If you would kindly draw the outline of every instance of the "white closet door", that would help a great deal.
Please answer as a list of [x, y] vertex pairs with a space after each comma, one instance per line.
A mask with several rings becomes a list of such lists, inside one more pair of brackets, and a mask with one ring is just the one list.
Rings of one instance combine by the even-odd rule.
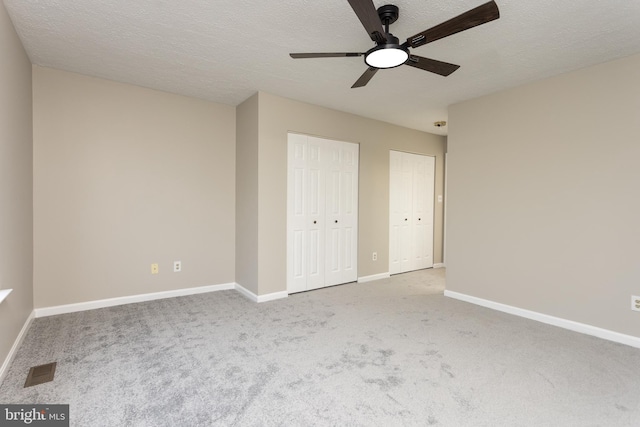
[[290, 134], [288, 142], [288, 184], [287, 213], [288, 217], [287, 244], [287, 287], [289, 292], [297, 292], [306, 290], [308, 271], [307, 249], [308, 245], [308, 230], [306, 191], [308, 177], [307, 160], [307, 141], [305, 136]]
[[358, 146], [354, 144], [331, 141], [325, 141], [323, 145], [326, 149], [328, 156], [326, 167], [326, 254], [325, 287], [357, 280], [357, 196]]
[[413, 245], [414, 249], [413, 256], [412, 270], [428, 268], [433, 266], [433, 235], [434, 187], [434, 180], [435, 158], [433, 157], [414, 155], [413, 215]]
[[400, 200], [401, 195], [399, 190], [401, 178], [401, 164], [402, 158], [399, 152], [390, 151], [390, 170], [389, 215], [390, 232], [389, 235], [389, 268], [390, 274], [396, 274], [401, 272], [400, 253], [400, 227], [402, 223], [401, 205]]
[[327, 154], [326, 171], [326, 239], [325, 258], [326, 262], [325, 277], [327, 285], [332, 285], [340, 283], [342, 270], [341, 247], [343, 243], [340, 202], [341, 192], [340, 149], [338, 145], [333, 143], [333, 141], [327, 141], [323, 144]]
[[309, 263], [306, 290], [324, 286], [325, 278], [325, 253], [324, 249], [325, 245], [325, 171], [322, 165], [326, 156], [322, 148], [321, 142], [315, 139], [309, 138], [307, 147], [308, 147], [307, 171], [308, 177], [306, 189], [307, 209], [306, 221], [308, 233], [308, 257]]
[[357, 211], [358, 177], [358, 145], [295, 134], [289, 134], [288, 157], [287, 282], [287, 288], [290, 293], [355, 281], [357, 277]]
[[410, 259], [411, 248], [408, 247], [407, 242], [411, 233], [411, 223], [409, 219], [411, 212], [412, 184], [413, 185], [411, 168], [402, 152], [390, 151], [390, 274], [396, 274], [407, 270]]
[[359, 161], [359, 145], [351, 143], [342, 143], [341, 152], [341, 165], [342, 183], [341, 188], [342, 192], [341, 199], [341, 220], [344, 236], [344, 242], [342, 246], [342, 255], [343, 263], [341, 283], [355, 282], [357, 279], [358, 232], [358, 183]]
[[400, 267], [402, 272], [409, 271], [414, 269], [415, 240], [413, 237], [414, 227], [413, 206], [414, 184], [413, 161], [412, 156], [406, 153], [401, 153], [401, 176], [400, 187], [396, 190], [400, 192], [400, 205], [399, 207], [401, 215], [400, 238]]
[[389, 267], [390, 275], [433, 266], [433, 209], [435, 158], [431, 157], [393, 151], [390, 151], [390, 238]]

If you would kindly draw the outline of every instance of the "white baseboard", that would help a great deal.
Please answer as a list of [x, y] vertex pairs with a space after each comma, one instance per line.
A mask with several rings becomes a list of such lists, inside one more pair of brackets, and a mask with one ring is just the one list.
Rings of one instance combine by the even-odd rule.
[[289, 297], [286, 291], [277, 292], [263, 295], [257, 295], [251, 291], [240, 285], [236, 283], [235, 285], [235, 289], [250, 300], [257, 303], [266, 302]]
[[50, 307], [38, 308], [34, 310], [36, 318], [82, 311], [154, 300], [198, 294], [224, 290], [236, 290], [254, 302], [265, 302], [288, 297], [287, 291], [273, 293], [262, 295], [257, 295], [236, 283], [223, 284], [181, 289], [154, 293], [143, 294], [121, 297], [77, 303]]
[[36, 318], [75, 312], [128, 304], [155, 300], [218, 291], [235, 289], [235, 283], [228, 283], [226, 284], [214, 285], [182, 289], [153, 293], [143, 294], [121, 297], [71, 304], [41, 308], [34, 309]]
[[441, 268], [445, 268], [445, 264], [443, 263], [436, 263], [432, 265], [434, 269]]
[[21, 344], [32, 321], [35, 317], [35, 313], [36, 312], [32, 311], [26, 320], [14, 343], [6, 357], [0, 369], [0, 384], [1, 384], [16, 353]]
[[388, 278], [390, 277], [390, 272], [387, 272], [383, 273], [360, 277], [357, 280], [358, 283], [364, 283], [377, 280]]
[[288, 292], [284, 291], [279, 291], [281, 292], [276, 292], [268, 294], [263, 295], [259, 295], [257, 301], [259, 303], [271, 301], [286, 298], [288, 298]]
[[640, 348], [640, 337], [628, 335], [565, 319], [560, 318], [528, 310], [488, 300], [483, 299], [452, 291], [445, 290], [444, 295], [448, 297], [478, 305], [533, 320], [570, 330], [638, 348]]

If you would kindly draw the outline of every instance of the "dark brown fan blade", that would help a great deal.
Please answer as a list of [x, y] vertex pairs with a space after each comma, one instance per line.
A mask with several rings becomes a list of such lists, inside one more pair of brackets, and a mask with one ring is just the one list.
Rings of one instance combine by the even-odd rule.
[[369, 67], [354, 84], [353, 84], [351, 88], [356, 88], [365, 86], [371, 79], [376, 73], [378, 69], [373, 67]]
[[415, 55], [410, 55], [408, 60], [404, 64], [427, 71], [444, 76], [448, 76], [459, 68], [461, 66], [453, 64], [440, 61]]
[[372, 0], [348, 0], [352, 8], [359, 19], [372, 40], [375, 42], [380, 43], [386, 41], [385, 33], [379, 16], [373, 3]]
[[335, 53], [290, 53], [290, 56], [295, 59], [306, 58], [316, 58], [337, 57], [358, 57], [363, 55], [363, 53], [351, 52], [337, 52]]
[[407, 44], [414, 48], [474, 27], [491, 21], [499, 18], [499, 11], [497, 5], [493, 0], [449, 20], [407, 39]]

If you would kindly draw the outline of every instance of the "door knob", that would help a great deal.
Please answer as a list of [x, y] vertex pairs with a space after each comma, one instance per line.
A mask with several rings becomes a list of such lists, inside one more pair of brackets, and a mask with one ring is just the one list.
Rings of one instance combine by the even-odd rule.
[[338, 220], [335, 220], [335, 223], [338, 223]]
[[313, 224], [316, 224], [318, 222], [315, 220], [314, 219]]
[[405, 218], [404, 221], [407, 221], [409, 219]]
[[420, 221], [421, 219], [422, 218], [417, 219]]

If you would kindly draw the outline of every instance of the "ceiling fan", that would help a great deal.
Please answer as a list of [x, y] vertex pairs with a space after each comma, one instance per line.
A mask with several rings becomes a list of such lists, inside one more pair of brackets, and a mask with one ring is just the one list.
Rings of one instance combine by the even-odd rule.
[[500, 17], [497, 5], [493, 0], [413, 36], [408, 38], [404, 43], [400, 44], [399, 39], [389, 32], [389, 25], [394, 23], [398, 19], [399, 13], [398, 7], [390, 4], [382, 6], [376, 10], [372, 0], [347, 0], [376, 46], [366, 52], [302, 53], [291, 53], [290, 56], [295, 59], [306, 58], [349, 57], [365, 56], [364, 61], [369, 67], [352, 86], [352, 88], [362, 87], [366, 85], [379, 69], [393, 68], [404, 64], [447, 77], [461, 66], [411, 54], [408, 48], [415, 48], [434, 41], [494, 20]]

